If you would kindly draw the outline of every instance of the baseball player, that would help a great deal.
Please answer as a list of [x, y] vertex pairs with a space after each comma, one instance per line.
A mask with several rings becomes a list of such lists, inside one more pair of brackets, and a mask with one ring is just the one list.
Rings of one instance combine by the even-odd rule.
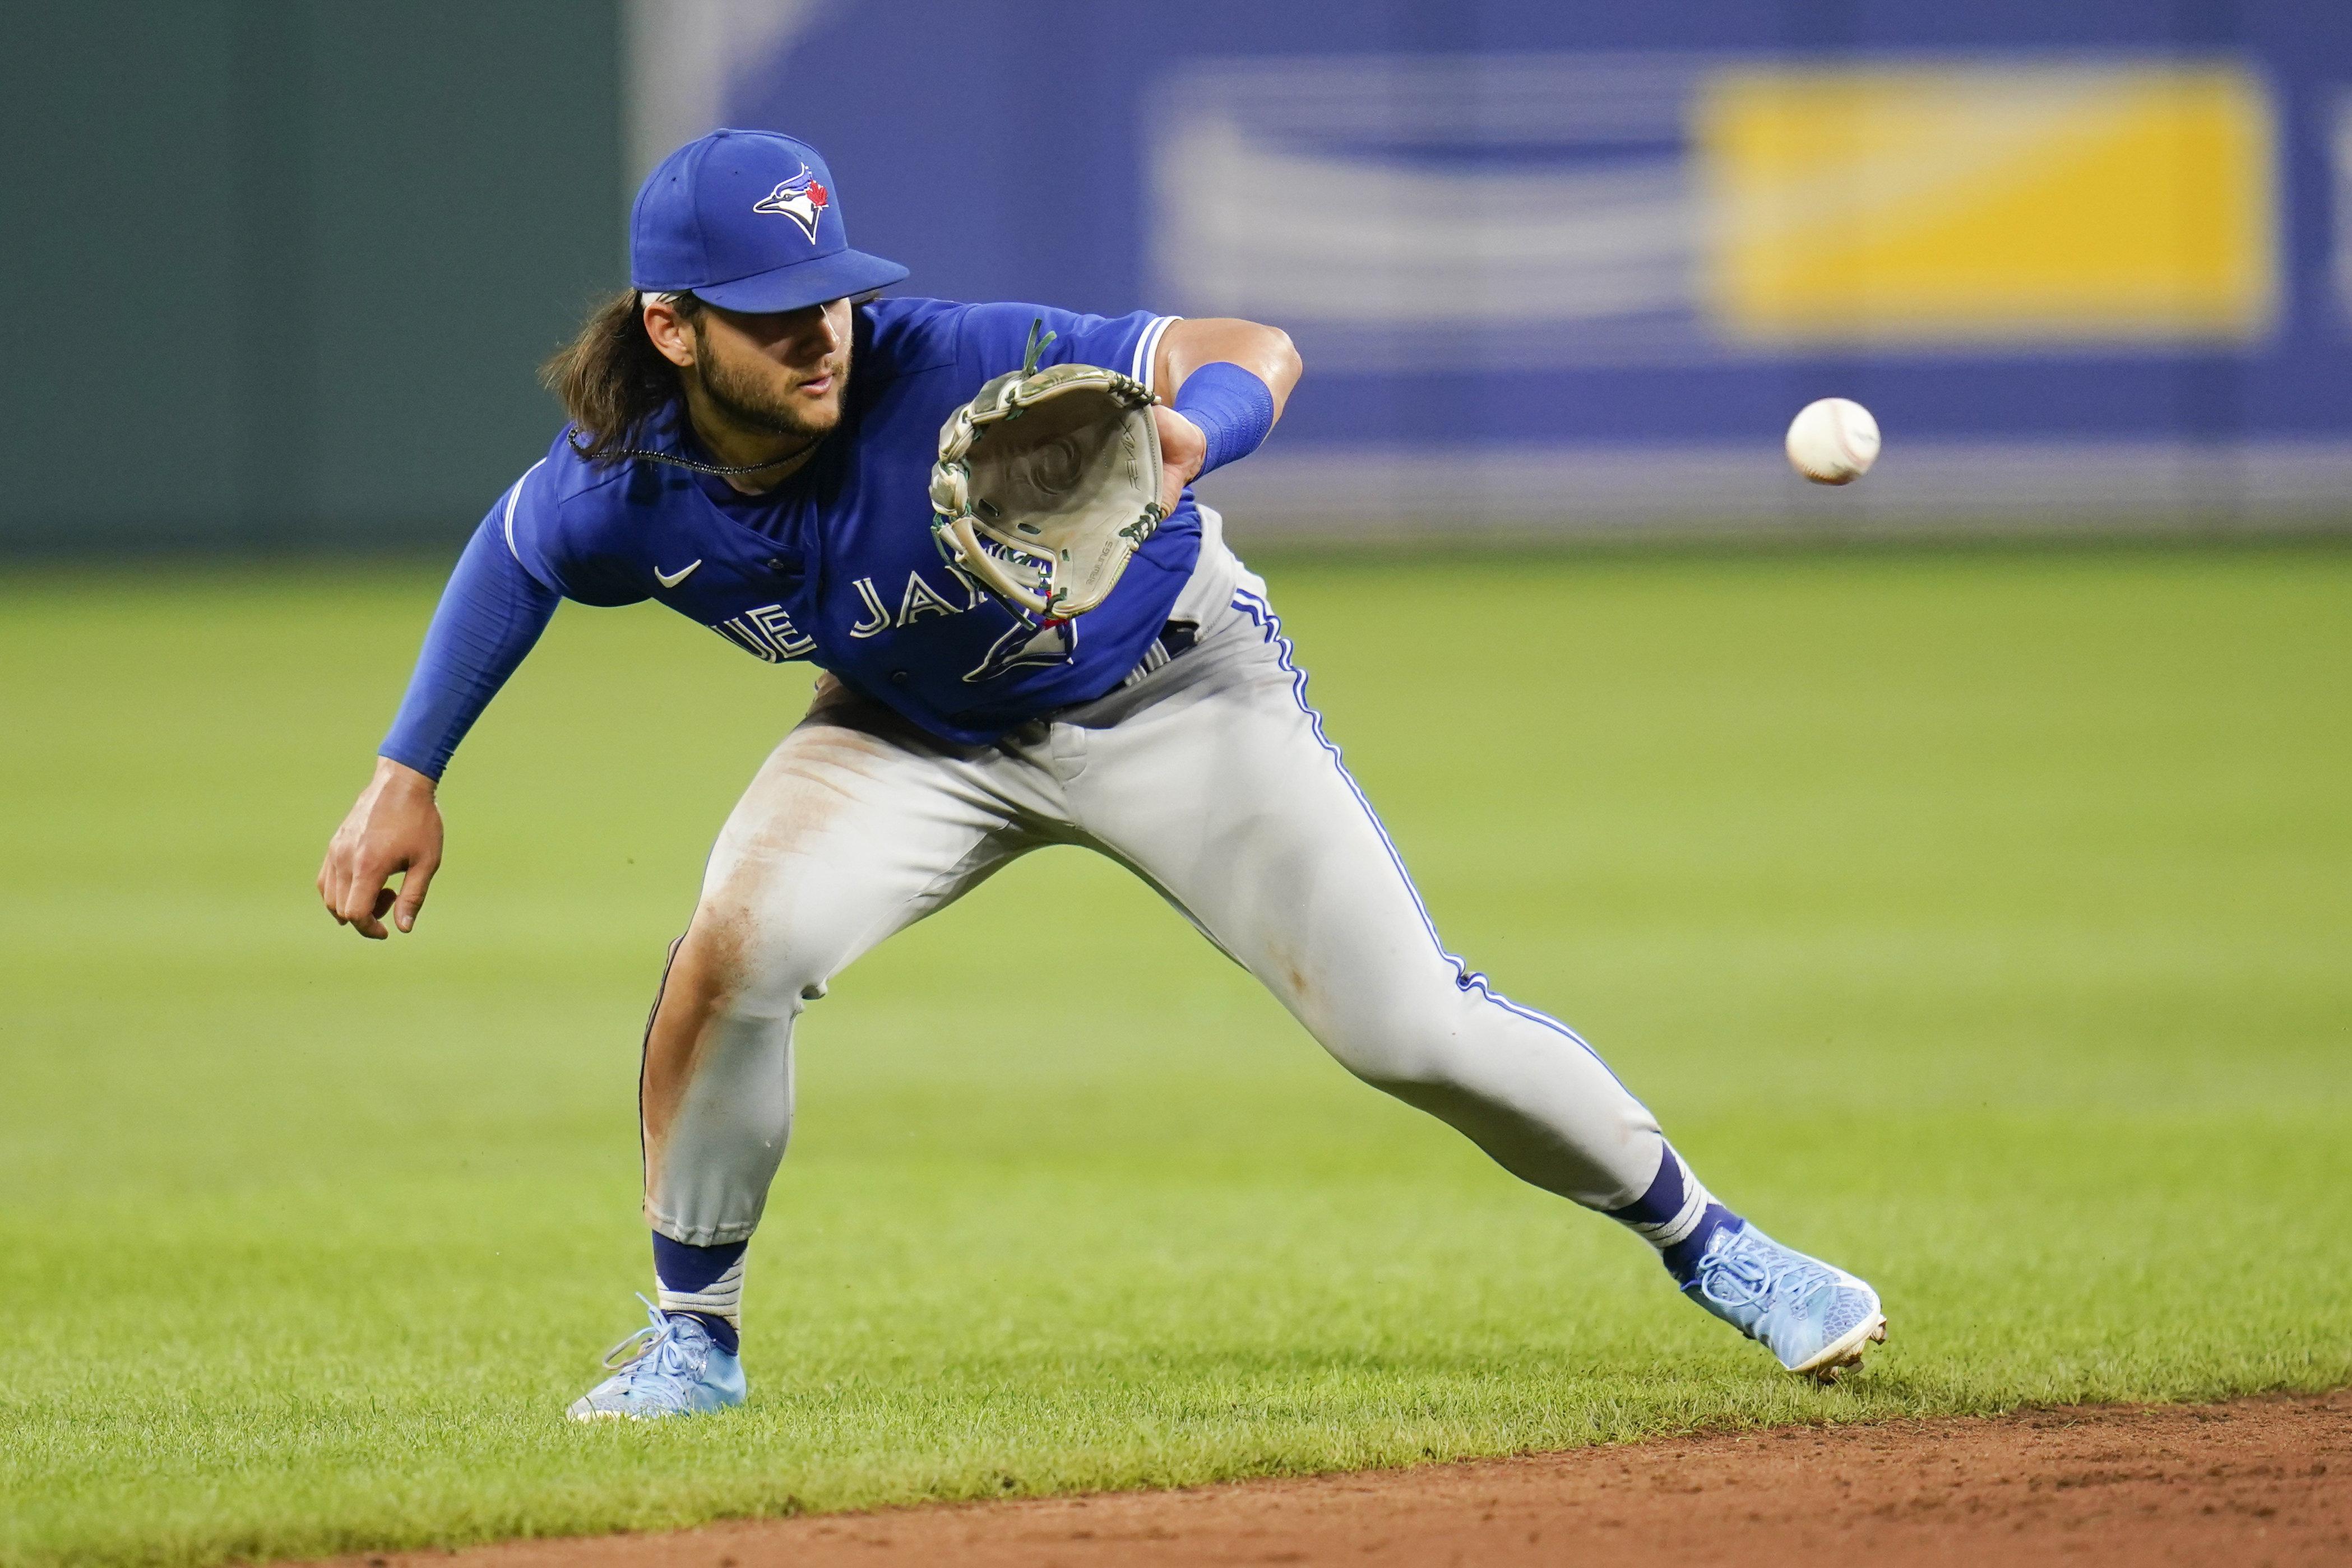
[[[1685, 1295], [1769, 1348], [1787, 1369], [1828, 1380], [1885, 1333], [1878, 1297], [1864, 1281], [1779, 1244], [1711, 1197], [1639, 1103], [1571, 1029], [1501, 994], [1443, 946], [1394, 848], [1325, 733], [1263, 582], [1238, 560], [1188, 484], [1258, 447], [1302, 371], [1286, 334], [1251, 322], [880, 297], [907, 269], [850, 247], [835, 181], [815, 150], [784, 135], [720, 130], [676, 152], [645, 182], [632, 213], [632, 288], [596, 312], [549, 371], [571, 418], [547, 452], [495, 504], [457, 564], [373, 778], [330, 845], [318, 884], [330, 913], [368, 938], [412, 929], [443, 852], [436, 785], [460, 739], [565, 599], [599, 606], [658, 600], [757, 658], [820, 667], [813, 705], [760, 769], [718, 836], [689, 928], [674, 946], [645, 1038], [640, 1088], [645, 1194], [657, 1285], [648, 1323], [606, 1356], [612, 1375], [569, 1407], [578, 1419], [681, 1416], [740, 1404], [743, 1259], [790, 1136], [796, 1019], [857, 956], [1042, 844], [1084, 844], [1130, 868], [1264, 984], [1349, 1071], [1454, 1126], [1518, 1177], [1622, 1223], [1656, 1248]], [[1157, 497], [1107, 598], [1076, 617], [1034, 613], [992, 591], [933, 534], [940, 428], [996, 377], [1065, 365], [1098, 366], [1148, 388]]]

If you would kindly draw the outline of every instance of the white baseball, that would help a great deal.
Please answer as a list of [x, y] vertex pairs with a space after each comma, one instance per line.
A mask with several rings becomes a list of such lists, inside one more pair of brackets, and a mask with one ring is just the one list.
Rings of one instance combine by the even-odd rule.
[[1881, 435], [1875, 420], [1866, 409], [1851, 400], [1832, 397], [1818, 400], [1801, 410], [1791, 423], [1786, 438], [1786, 453], [1794, 471], [1813, 483], [1835, 486], [1847, 484], [1868, 471], [1881, 450]]

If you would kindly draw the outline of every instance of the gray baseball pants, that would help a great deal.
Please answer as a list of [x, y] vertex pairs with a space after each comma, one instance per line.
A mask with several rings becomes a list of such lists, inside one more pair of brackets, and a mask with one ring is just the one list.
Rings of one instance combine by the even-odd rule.
[[1640, 1197], [1660, 1170], [1664, 1144], [1655, 1121], [1580, 1038], [1560, 1024], [1504, 998], [1443, 949], [1402, 862], [1322, 731], [1258, 581], [1215, 543], [1221, 561], [1194, 579], [1211, 592], [1195, 647], [1103, 699], [1025, 726], [988, 747], [945, 743], [828, 678], [804, 718], [769, 757], [717, 840], [696, 916], [655, 1010], [644, 1095], [647, 1221], [674, 1240], [709, 1246], [751, 1237], [787, 1144], [793, 1115], [793, 1033], [800, 1013], [835, 975], [888, 936], [943, 907], [1023, 852], [1052, 843], [1088, 846], [1134, 871], [1271, 991], [1339, 1061], [1363, 1080], [1448, 1122], [1522, 1179], [1591, 1208], [1617, 1208]]

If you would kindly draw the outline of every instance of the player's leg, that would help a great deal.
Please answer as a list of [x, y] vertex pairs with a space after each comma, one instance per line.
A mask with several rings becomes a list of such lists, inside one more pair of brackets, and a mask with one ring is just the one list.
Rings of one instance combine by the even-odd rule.
[[[793, 1116], [793, 1037], [797, 1016], [836, 973], [887, 936], [947, 904], [1033, 843], [1008, 793], [1023, 789], [1023, 768], [998, 752], [947, 747], [835, 685], [767, 759], [719, 835], [690, 928], [676, 946], [646, 1030], [641, 1092], [646, 1218], [654, 1231], [658, 1297], [649, 1336], [625, 1375], [575, 1405], [574, 1415], [656, 1413], [641, 1406], [680, 1399], [698, 1408], [741, 1397], [736, 1354], [743, 1256], [789, 1139]], [[691, 1378], [664, 1374], [659, 1356], [695, 1365]]]
[[746, 1240], [755, 1228], [789, 1131], [792, 1111], [790, 1065], [793, 1022], [838, 971], [888, 936], [946, 904], [1034, 842], [1001, 791], [1019, 775], [988, 748], [954, 748], [929, 738], [877, 706], [835, 687], [773, 751], [722, 829], [709, 862], [699, 904], [674, 954], [647, 1030], [642, 1086], [648, 1221], [676, 1240], [702, 1247]]
[[1171, 694], [1085, 735], [1087, 764], [1068, 788], [1078, 825], [1154, 883], [1222, 947], [1254, 973], [1343, 1064], [1370, 1082], [1447, 1121], [1523, 1179], [1622, 1221], [1650, 1240], [1700, 1303], [1766, 1340], [1792, 1369], [1818, 1371], [1850, 1355], [1878, 1325], [1876, 1300], [1860, 1281], [1778, 1248], [1710, 1197], [1668, 1146], [1654, 1117], [1566, 1026], [1507, 998], [1443, 949], [1397, 853], [1304, 702], [1304, 682], [1262, 601], [1243, 593], [1246, 637], [1229, 627], [1188, 656], [1204, 661], [1189, 672], [1164, 671]]
[[1076, 824], [1155, 883], [1218, 945], [1257, 977], [1346, 1067], [1374, 1084], [1450, 1122], [1521, 1178], [1591, 1207], [1613, 1208], [1639, 1197], [1657, 1174], [1664, 1144], [1654, 1119], [1573, 1032], [1536, 1012], [1500, 1001], [1441, 949], [1392, 849], [1293, 693], [1298, 678], [1247, 622], [1187, 656], [1213, 663], [1188, 685], [1107, 727], [1084, 731], [1087, 764], [1066, 791]]

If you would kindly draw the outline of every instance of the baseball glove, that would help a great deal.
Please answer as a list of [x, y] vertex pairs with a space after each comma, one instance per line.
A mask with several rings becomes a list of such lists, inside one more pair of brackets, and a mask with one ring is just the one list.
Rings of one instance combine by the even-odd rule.
[[1160, 504], [1161, 457], [1150, 392], [1135, 380], [1108, 369], [1073, 363], [1038, 370], [1036, 359], [1055, 334], [1039, 335], [1043, 320], [1033, 325], [1023, 370], [992, 379], [943, 423], [929, 486], [934, 536], [945, 559], [1018, 613], [1059, 622], [1096, 608], [1108, 596], [1129, 560], [1166, 516]]

